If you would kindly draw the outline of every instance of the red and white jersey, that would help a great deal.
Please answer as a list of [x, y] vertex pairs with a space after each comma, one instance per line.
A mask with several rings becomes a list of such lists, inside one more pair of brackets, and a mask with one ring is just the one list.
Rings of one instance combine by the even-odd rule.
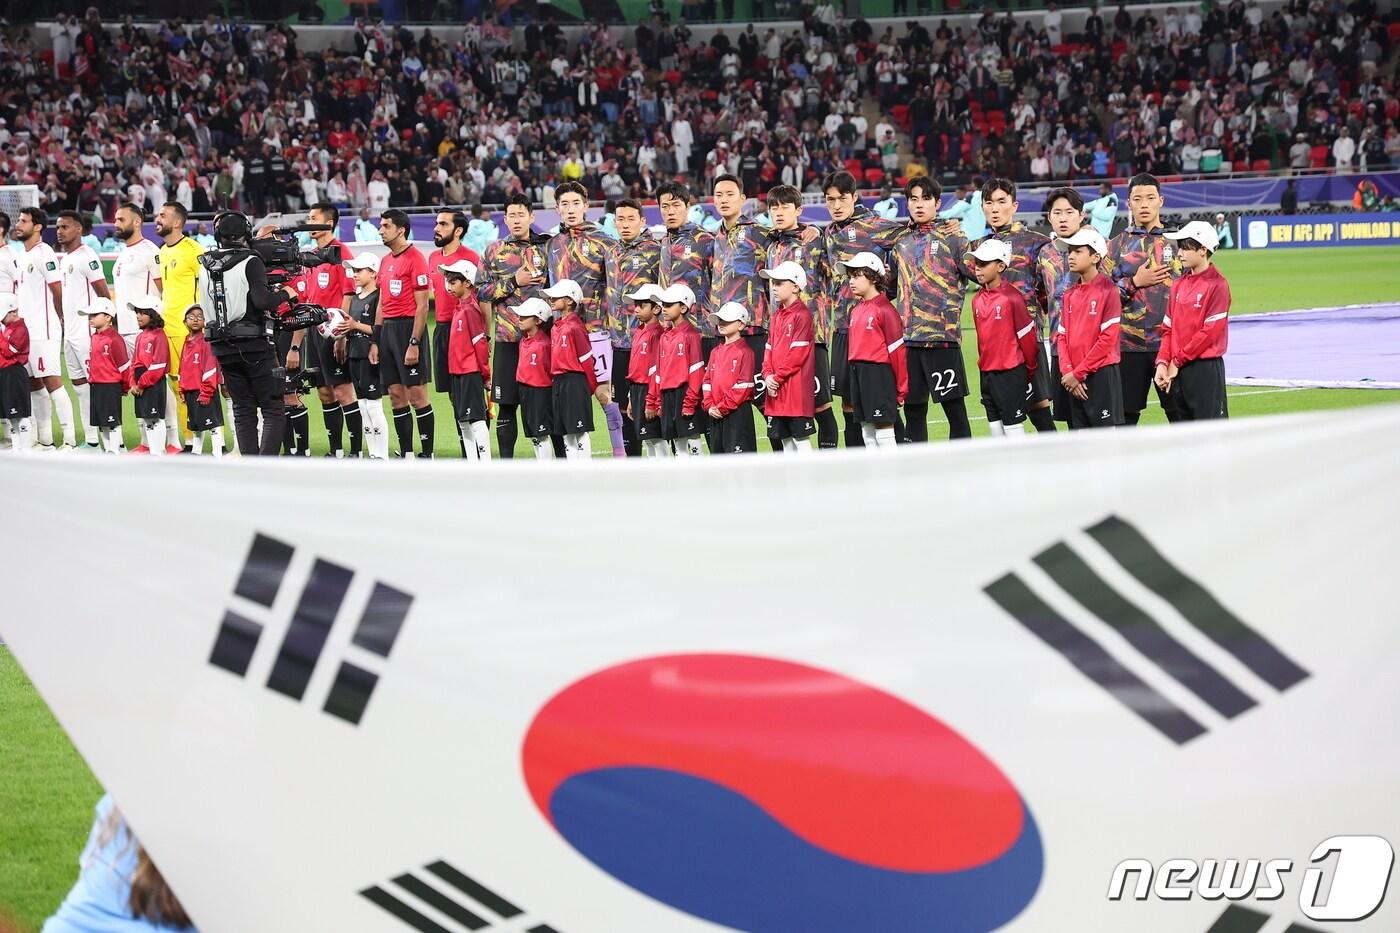
[[49, 246], [41, 241], [16, 257], [19, 271], [15, 292], [20, 312], [29, 329], [31, 340], [58, 340], [62, 334], [62, 326], [49, 285], [62, 282], [57, 257]]
[[519, 355], [516, 374], [518, 384], [547, 389], [552, 383], [551, 368], [551, 336], [542, 329], [529, 336], [522, 336], [519, 345]]
[[118, 253], [113, 269], [113, 300], [117, 311], [116, 315], [117, 331], [124, 336], [137, 334], [140, 330], [135, 313], [128, 309], [128, 305], [134, 298], [149, 295], [159, 296], [160, 270], [159, 249], [153, 241], [144, 238], [133, 245], [128, 245]]
[[307, 268], [295, 281], [294, 285], [302, 301], [327, 308], [343, 310], [345, 299], [356, 291], [352, 271], [345, 265], [353, 256], [347, 247], [337, 240], [333, 240], [328, 247], [338, 248], [341, 263], [337, 264], [324, 264]]
[[133, 362], [137, 387], [143, 390], [155, 385], [168, 375], [170, 355], [168, 338], [163, 328], [151, 327], [141, 331], [136, 340]]
[[776, 375], [780, 384], [776, 392], [768, 388], [764, 408], [765, 415], [789, 417], [813, 416], [815, 408], [815, 359], [813, 355], [814, 317], [803, 301], [797, 300], [771, 313], [763, 367], [765, 381]]
[[1228, 341], [1228, 318], [1231, 296], [1227, 279], [1211, 264], [1202, 272], [1182, 276], [1173, 283], [1170, 290], [1168, 307], [1161, 330], [1161, 346], [1156, 359], [1158, 363], [1172, 362], [1179, 367], [1194, 360], [1220, 358], [1226, 353]]
[[1064, 294], [1058, 331], [1056, 338], [1061, 375], [1072, 374], [1080, 380], [1106, 366], [1119, 363], [1121, 359], [1121, 300], [1119, 290], [1108, 275], [1100, 273], [1091, 282], [1072, 285]]
[[979, 290], [973, 300], [973, 311], [978, 343], [978, 367], [981, 372], [1002, 371], [1025, 365], [1029, 374], [1036, 370], [1038, 362], [1038, 352], [1035, 326], [1021, 291], [1004, 278], [997, 288]]
[[663, 332], [659, 318], [654, 318], [651, 322], [637, 327], [632, 331], [631, 348], [627, 378], [630, 382], [641, 384], [650, 384], [656, 373], [658, 353]]
[[870, 362], [890, 365], [895, 375], [897, 391], [897, 400], [902, 406], [908, 390], [907, 352], [903, 342], [904, 323], [888, 298], [883, 295], [877, 295], [873, 298], [861, 301], [850, 311], [848, 361], [853, 362]]
[[88, 364], [89, 383], [97, 384], [117, 384], [129, 389], [132, 382], [132, 367], [125, 341], [113, 326], [106, 330], [93, 333], [90, 344]]
[[590, 392], [597, 388], [590, 338], [582, 319], [576, 312], [570, 312], [554, 323], [551, 338], [551, 373], [555, 376], [572, 372], [581, 372], [586, 374]]
[[416, 313], [416, 294], [430, 289], [427, 263], [422, 253], [416, 247], [409, 245], [397, 255], [388, 254], [382, 257], [378, 275], [378, 285], [380, 293], [380, 310], [384, 321], [399, 318], [413, 318]]
[[463, 375], [476, 372], [482, 373], [483, 380], [490, 381], [489, 346], [485, 333], [483, 320], [475, 295], [469, 292], [467, 298], [456, 302], [453, 314], [448, 345], [448, 370], [451, 375]]
[[[19, 319], [14, 324], [7, 326], [0, 324], [0, 368], [26, 365], [29, 358], [30, 342], [28, 330], [23, 320]], [[5, 248], [0, 245], [0, 251]]]
[[179, 387], [181, 391], [215, 391], [221, 380], [221, 374], [217, 360], [209, 343], [202, 333], [196, 334], [192, 333], [187, 336], [181, 352], [181, 367], [179, 377]]
[[64, 254], [60, 260], [60, 270], [63, 306], [66, 325], [66, 338], [71, 341], [86, 341], [91, 334], [90, 327], [86, 319], [86, 309], [96, 295], [93, 284], [100, 281], [106, 283], [99, 256], [88, 246], [80, 244], [77, 248]]
[[745, 402], [754, 399], [754, 358], [752, 350], [743, 339], [721, 343], [712, 351], [702, 386], [702, 406], [706, 411], [716, 406], [725, 418]]
[[[685, 387], [681, 413], [688, 415], [695, 414], [702, 399], [705, 364], [700, 333], [687, 317], [682, 317], [662, 334], [659, 344], [657, 370], [647, 397], [647, 408], [656, 409], [660, 408], [660, 395], [662, 391]], [[750, 364], [750, 376], [753, 370]]]

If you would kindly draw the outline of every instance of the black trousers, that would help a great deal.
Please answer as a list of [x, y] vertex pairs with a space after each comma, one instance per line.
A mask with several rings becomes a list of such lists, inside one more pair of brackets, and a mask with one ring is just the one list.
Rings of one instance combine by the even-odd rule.
[[[240, 341], [216, 344], [215, 348], [233, 410], [234, 429], [240, 455], [248, 456], [257, 455], [274, 456], [278, 454], [282, 441], [285, 417], [283, 397], [283, 373], [276, 363], [273, 345], [258, 341]], [[262, 436], [258, 436], [258, 411], [262, 413]]]

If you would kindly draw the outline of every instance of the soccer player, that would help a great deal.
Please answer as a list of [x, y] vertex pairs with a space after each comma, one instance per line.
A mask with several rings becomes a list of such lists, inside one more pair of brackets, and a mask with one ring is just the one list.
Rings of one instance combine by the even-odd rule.
[[541, 292], [549, 300], [556, 319], [551, 332], [550, 358], [552, 379], [551, 398], [555, 420], [564, 439], [566, 459], [584, 461], [591, 458], [590, 434], [593, 429], [591, 397], [598, 389], [595, 349], [598, 345], [593, 335], [588, 333], [580, 311], [584, 306], [584, 293], [578, 282], [564, 278]]
[[[1008, 178], [993, 178], [985, 183], [982, 189], [982, 204], [988, 224], [987, 238], [1001, 239], [1011, 247], [1012, 261], [1002, 278], [1021, 292], [1037, 329], [1037, 340], [1048, 340], [1045, 309], [1047, 302], [1038, 268], [1039, 254], [1051, 241], [1046, 235], [1029, 229], [1014, 217], [1019, 206], [1016, 184]], [[1048, 350], [1034, 373], [1036, 397], [1031, 400], [1028, 418], [1037, 431], [1052, 433], [1056, 430], [1050, 407], [1053, 390], [1049, 374]], [[973, 243], [974, 248], [980, 244], [980, 240]]]
[[895, 413], [905, 400], [908, 390], [908, 375], [902, 320], [886, 296], [886, 268], [882, 260], [872, 252], [860, 252], [840, 264], [856, 302], [849, 319], [848, 371], [849, 402], [854, 416], [860, 424], [865, 444], [887, 452], [895, 450]]
[[[12, 450], [22, 455], [32, 447], [33, 420], [31, 416], [31, 398], [27, 368], [30, 343], [27, 325], [22, 318], [15, 295], [10, 292], [0, 292], [0, 417], [6, 421], [10, 434]], [[0, 250], [8, 252], [6, 247], [0, 245]]]
[[[1118, 288], [1122, 304], [1122, 396], [1124, 425], [1136, 425], [1147, 402], [1148, 390], [1153, 381], [1157, 353], [1160, 348], [1160, 329], [1166, 315], [1171, 285], [1183, 272], [1171, 241], [1166, 239], [1160, 215], [1163, 204], [1159, 181], [1151, 174], [1139, 174], [1130, 179], [1128, 201], [1129, 225], [1110, 241], [1105, 268]], [[1178, 420], [1171, 395], [1158, 388], [1157, 396], [1169, 421]]]
[[1154, 380], [1160, 390], [1174, 397], [1174, 407], [1180, 421], [1228, 418], [1228, 410], [1223, 359], [1228, 344], [1228, 315], [1231, 299], [1228, 282], [1210, 260], [1220, 243], [1213, 226], [1203, 221], [1191, 221], [1178, 232], [1166, 234], [1166, 238], [1176, 242], [1178, 256], [1187, 274], [1172, 284], [1167, 314], [1164, 318]]
[[[1055, 420], [1068, 423], [1069, 418], [1069, 396], [1058, 378], [1060, 371], [1055, 337], [1058, 332], [1064, 292], [1077, 281], [1077, 276], [1070, 271], [1067, 252], [1057, 249], [1041, 249], [1037, 263], [1037, 271], [1041, 278], [1041, 288], [1046, 300], [1047, 340], [1050, 364], [1052, 416]], [[1086, 224], [1086, 211], [1082, 196], [1070, 186], [1050, 190], [1044, 201], [1046, 217], [1054, 237], [1061, 239], [1071, 236]]]
[[[689, 220], [689, 210], [693, 199], [688, 187], [678, 182], [666, 182], [658, 188], [658, 203], [666, 233], [661, 242], [658, 283], [663, 289], [677, 283], [688, 286], [698, 302], [706, 302], [710, 293], [710, 275], [714, 235]], [[706, 358], [717, 344], [713, 323], [706, 312], [709, 306], [702, 304], [694, 310], [700, 319], [692, 322], [701, 335], [703, 352]]]
[[1119, 374], [1121, 311], [1120, 294], [1108, 275], [1101, 273], [1099, 267], [1109, 249], [1101, 234], [1090, 225], [1068, 237], [1055, 240], [1055, 247], [1067, 251], [1069, 266], [1078, 279], [1064, 294], [1057, 338], [1061, 382], [1071, 397], [1069, 426], [1071, 430], [1121, 425], [1123, 418], [1123, 393]]
[[968, 242], [937, 216], [943, 188], [935, 179], [925, 176], [911, 180], [906, 187], [906, 203], [910, 218], [890, 245], [889, 257], [896, 295], [894, 303], [903, 323], [910, 382], [905, 407], [906, 434], [911, 442], [928, 442], [928, 409], [931, 400], [940, 404], [949, 425], [949, 440], [970, 438], [971, 430], [965, 399], [970, 392], [961, 347], [961, 318], [972, 271], [967, 263]]
[[700, 409], [705, 364], [700, 334], [689, 319], [697, 299], [688, 285], [677, 283], [669, 286], [658, 296], [668, 328], [662, 334], [658, 348], [657, 371], [646, 399], [645, 418], [660, 418], [661, 437], [666, 441], [684, 442], [691, 456], [701, 456], [704, 446], [701, 439], [706, 433], [705, 419]]
[[337, 330], [337, 335], [345, 340], [347, 362], [361, 413], [369, 459], [388, 459], [388, 427], [383, 408], [383, 389], [379, 366], [370, 362], [372, 338], [378, 313], [379, 296], [377, 281], [380, 262], [376, 254], [366, 251], [353, 256], [347, 264], [354, 278], [355, 290], [351, 297], [349, 312]]
[[[433, 366], [433, 383], [437, 392], [450, 393], [452, 383], [448, 367], [448, 350], [456, 303], [445, 283], [440, 269], [443, 265], [464, 260], [471, 262], [474, 268], [481, 269], [482, 262], [479, 254], [462, 243], [471, 222], [462, 211], [442, 210], [437, 213], [434, 226], [434, 244], [437, 249], [429, 255], [427, 260], [432, 291], [435, 326], [432, 338]], [[467, 453], [464, 447], [463, 456]]]
[[[631, 415], [630, 401], [633, 385], [629, 377], [632, 346], [631, 337], [636, 324], [633, 314], [634, 306], [627, 296], [644, 284], [656, 282], [659, 274], [660, 244], [646, 227], [641, 203], [631, 197], [617, 201], [614, 213], [618, 239], [607, 255], [607, 298], [610, 333], [614, 335], [614, 369], [622, 402], [620, 435], [614, 434], [611, 423], [609, 427], [615, 455], [641, 456], [641, 442], [636, 423]], [[618, 446], [618, 436], [623, 444]]]
[[170, 343], [170, 368], [167, 373], [169, 398], [166, 407], [166, 433], [173, 453], [182, 450], [181, 436], [182, 426], [187, 417], [183, 398], [177, 394], [179, 369], [186, 332], [183, 321], [184, 310], [196, 302], [198, 259], [206, 250], [193, 239], [185, 235], [184, 230], [187, 220], [187, 210], [178, 201], [166, 201], [155, 216], [155, 230], [164, 242], [160, 249], [161, 289], [166, 335]]
[[974, 323], [977, 331], [981, 397], [992, 436], [1023, 436], [1027, 406], [1034, 396], [1032, 377], [1040, 357], [1034, 324], [1020, 292], [1003, 278], [1012, 260], [1010, 244], [988, 237], [971, 253], [980, 287], [973, 301]]
[[556, 452], [551, 439], [560, 433], [553, 412], [551, 358], [551, 336], [547, 326], [553, 311], [542, 298], [530, 296], [515, 306], [514, 312], [519, 323], [521, 336], [515, 378], [518, 386], [520, 413], [526, 436], [531, 440], [537, 460], [555, 459]]
[[900, 221], [882, 219], [858, 201], [856, 179], [847, 170], [828, 173], [821, 183], [831, 221], [822, 233], [832, 271], [829, 289], [833, 303], [833, 335], [831, 341], [831, 393], [842, 398], [846, 447], [864, 446], [864, 433], [855, 417], [849, 397], [849, 324], [852, 311], [859, 300], [849, 287], [842, 262], [862, 252], [868, 252], [880, 259], [883, 267], [887, 249], [903, 225]]
[[[719, 308], [731, 301], [750, 311], [750, 323], [746, 326], [744, 336], [753, 354], [756, 369], [753, 381], [760, 379], [767, 329], [767, 290], [757, 274], [768, 264], [767, 250], [772, 236], [764, 228], [741, 215], [746, 199], [741, 181], [733, 175], [721, 174], [711, 184], [712, 198], [722, 221], [713, 241], [711, 259], [709, 308]], [[781, 451], [781, 440], [771, 442], [774, 450]], [[756, 407], [763, 411], [763, 398], [756, 399]]]
[[715, 443], [712, 451], [717, 454], [757, 452], [753, 416], [754, 378], [753, 374], [755, 363], [752, 350], [742, 334], [751, 321], [750, 311], [736, 302], [727, 302], [716, 313], [717, 329], [724, 340], [709, 357], [702, 384], [702, 406], [709, 418]]
[[663, 290], [655, 284], [645, 283], [626, 297], [633, 304], [629, 316], [636, 324], [630, 339], [631, 348], [627, 378], [629, 386], [628, 407], [637, 430], [640, 444], [648, 457], [670, 456], [672, 452], [669, 445], [661, 438], [659, 419], [646, 416], [646, 398], [657, 371], [657, 361], [662, 330], [660, 318], [660, 296]]
[[205, 322], [202, 308], [197, 303], [186, 310], [183, 320], [188, 333], [182, 351], [182, 360], [179, 384], [188, 414], [187, 428], [190, 433], [191, 442], [190, 453], [202, 456], [206, 435], [211, 439], [211, 452], [214, 458], [221, 458], [224, 452], [222, 428], [224, 422], [222, 406], [218, 400], [219, 388], [222, 380], [218, 362], [204, 335]]
[[[618, 435], [613, 448], [621, 449], [621, 414], [612, 392], [613, 348], [612, 327], [605, 302], [607, 293], [607, 256], [613, 247], [613, 241], [595, 225], [587, 222], [588, 194], [582, 184], [570, 180], [556, 187], [555, 198], [561, 221], [560, 232], [550, 239], [547, 249], [551, 284], [559, 285], [567, 280], [574, 282], [580, 293], [576, 315], [588, 332], [593, 358], [594, 394], [603, 410], [611, 437], [615, 424]], [[577, 419], [566, 418], [571, 412], [560, 407], [560, 384], [555, 378], [555, 412], [567, 431]], [[558, 331], [565, 318], [556, 317], [554, 346], [556, 375], [561, 362], [558, 358]], [[564, 391], [571, 398], [575, 380], [570, 379]], [[587, 458], [592, 455], [586, 448], [581, 456]], [[591, 407], [589, 420], [591, 432]]]
[[768, 191], [767, 198], [769, 215], [773, 222], [772, 239], [768, 249], [769, 267], [774, 269], [786, 262], [794, 262], [804, 271], [806, 282], [799, 290], [797, 298], [811, 313], [813, 328], [813, 412], [819, 449], [835, 449], [838, 445], [838, 427], [832, 407], [833, 400], [829, 348], [832, 334], [834, 301], [830, 286], [831, 268], [825, 241], [818, 236], [809, 241], [806, 231], [816, 229], [798, 222], [802, 206], [801, 194], [794, 186], [778, 185]]
[[369, 360], [371, 366], [379, 366], [383, 383], [388, 389], [394, 425], [402, 458], [412, 459], [414, 423], [416, 419], [421, 457], [431, 459], [433, 452], [435, 426], [433, 409], [427, 393], [428, 365], [422, 347], [426, 331], [429, 279], [427, 264], [422, 254], [408, 241], [409, 217], [403, 210], [389, 209], [380, 216], [381, 239], [390, 252], [380, 260], [378, 276], [379, 300]]
[[492, 398], [496, 405], [496, 433], [501, 458], [512, 458], [519, 431], [517, 415], [520, 398], [516, 381], [519, 359], [520, 326], [515, 309], [529, 297], [539, 297], [540, 289], [547, 284], [548, 260], [546, 250], [549, 237], [533, 230], [533, 206], [528, 196], [517, 192], [507, 198], [504, 217], [509, 237], [491, 243], [485, 253], [478, 300], [489, 304], [494, 326]]
[[477, 268], [470, 260], [460, 258], [455, 262], [444, 264], [439, 267], [455, 307], [450, 325], [448, 352], [448, 369], [451, 376], [450, 394], [465, 460], [491, 460], [487, 405], [487, 394], [491, 379], [489, 359], [490, 351], [475, 291]]
[[90, 422], [100, 434], [102, 451], [116, 455], [122, 450], [123, 412], [122, 401], [125, 393], [132, 384], [131, 362], [126, 345], [115, 324], [116, 310], [109, 298], [95, 298], [89, 306], [87, 315], [93, 330], [89, 344], [89, 359], [85, 365], [91, 389], [89, 412]]
[[117, 329], [126, 342], [129, 353], [134, 351], [135, 339], [140, 330], [131, 302], [135, 297], [148, 295], [161, 296], [161, 255], [156, 243], [143, 237], [142, 231], [145, 215], [141, 208], [131, 203], [124, 203], [116, 210], [113, 234], [124, 244], [113, 265], [113, 285], [117, 319]]
[[813, 315], [800, 295], [810, 287], [806, 272], [796, 260], [787, 260], [770, 269], [761, 270], [760, 275], [771, 283], [773, 310], [762, 369], [762, 383], [767, 399], [765, 413], [768, 437], [788, 452], [806, 452], [812, 450], [808, 440], [816, 429], [813, 416], [816, 396], [807, 390], [817, 377], [813, 343], [814, 329]]
[[[328, 457], [343, 457], [342, 428], [348, 428], [353, 456], [358, 456], [363, 442], [363, 424], [343, 345], [336, 336], [324, 337], [316, 329], [307, 329], [301, 343], [301, 351], [307, 364], [315, 368], [314, 382], [323, 412], [323, 419], [329, 442]], [[331, 226], [331, 230], [311, 231], [309, 235], [314, 243], [318, 264], [307, 268], [295, 282], [299, 299], [348, 315], [352, 293], [355, 287], [352, 274], [344, 264], [352, 258], [351, 250], [337, 238], [339, 211], [333, 204], [322, 202], [311, 206], [308, 213], [308, 223]]]
[[64, 254], [60, 261], [60, 269], [63, 304], [67, 317], [64, 333], [64, 353], [70, 380], [78, 397], [86, 450], [98, 451], [98, 430], [92, 425], [87, 365], [90, 353], [91, 326], [88, 320], [88, 309], [95, 298], [110, 298], [105, 276], [99, 256], [82, 241], [83, 218], [77, 211], [66, 210], [59, 213], [55, 228], [57, 245]]
[[170, 364], [170, 345], [164, 329], [165, 322], [159, 309], [138, 307], [137, 316], [142, 330], [138, 337], [132, 363], [134, 386], [137, 395], [134, 406], [136, 417], [144, 422], [150, 453], [155, 456], [162, 456], [169, 452], [166, 445], [168, 387], [166, 375]]
[[30, 375], [31, 407], [34, 424], [33, 439], [39, 450], [53, 450], [52, 412], [57, 414], [65, 448], [73, 448], [75, 440], [72, 403], [62, 383], [60, 356], [64, 323], [61, 281], [57, 257], [42, 239], [42, 232], [48, 221], [46, 214], [39, 208], [26, 207], [20, 210], [10, 237], [23, 248], [16, 261], [19, 269], [14, 292], [30, 338], [27, 366]]

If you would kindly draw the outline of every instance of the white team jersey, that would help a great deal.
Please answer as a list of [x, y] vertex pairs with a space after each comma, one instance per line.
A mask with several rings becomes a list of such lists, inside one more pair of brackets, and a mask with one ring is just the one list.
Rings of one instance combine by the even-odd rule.
[[0, 293], [14, 293], [17, 287], [18, 267], [16, 261], [16, 254], [8, 249], [0, 249]]
[[50, 290], [48, 286], [61, 280], [57, 257], [49, 246], [41, 241], [38, 245], [26, 250], [17, 257], [19, 272], [16, 291], [21, 318], [26, 322], [32, 340], [59, 340], [62, 335], [62, 325]]
[[146, 295], [159, 295], [156, 285], [160, 278], [159, 249], [153, 241], [144, 238], [134, 245], [129, 245], [119, 252], [113, 268], [114, 300], [117, 310], [117, 329], [121, 335], [134, 335], [140, 331], [135, 314], [128, 309], [127, 304], [135, 297]]
[[81, 245], [76, 249], [63, 255], [60, 261], [63, 303], [66, 326], [66, 339], [73, 341], [87, 340], [90, 336], [90, 331], [86, 316], [87, 309], [96, 294], [93, 287], [94, 282], [105, 281], [100, 258], [88, 245]]

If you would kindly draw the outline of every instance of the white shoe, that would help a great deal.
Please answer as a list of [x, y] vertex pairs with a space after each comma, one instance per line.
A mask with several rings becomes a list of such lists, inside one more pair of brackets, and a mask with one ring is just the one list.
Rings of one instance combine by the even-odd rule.
[[36, 444], [33, 449], [39, 452], [54, 452], [56, 448], [51, 444]]
[[63, 444], [57, 448], [57, 452], [62, 453], [73, 453], [76, 448], [70, 444]]

